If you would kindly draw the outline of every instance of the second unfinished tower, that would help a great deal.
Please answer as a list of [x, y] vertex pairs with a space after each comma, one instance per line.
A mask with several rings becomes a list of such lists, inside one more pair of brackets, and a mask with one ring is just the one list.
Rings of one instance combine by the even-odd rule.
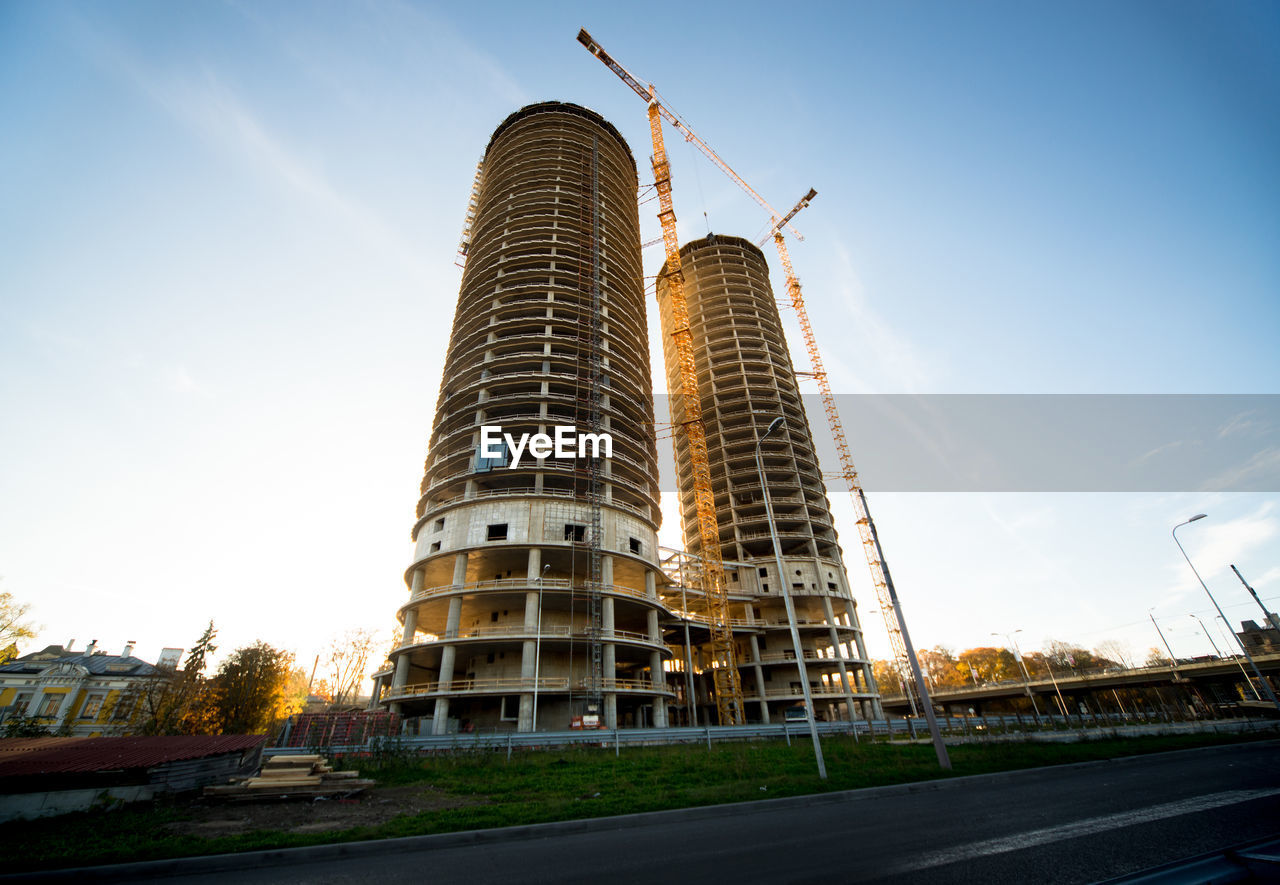
[[[793, 597], [816, 715], [829, 719], [878, 718], [879, 700], [807, 421], [762, 252], [747, 240], [731, 236], [711, 235], [681, 247], [687, 303], [726, 578], [734, 624], [735, 648], [748, 715], [765, 722], [780, 720], [785, 709], [804, 703], [782, 596], [784, 582]], [[690, 452], [682, 434], [677, 436], [677, 472], [683, 533], [690, 554], [701, 554]], [[780, 415], [786, 426], [763, 442], [762, 453], [786, 573], [778, 576], [754, 452], [757, 438]], [[669, 348], [666, 369], [675, 422], [682, 413], [680, 368]], [[664, 333], [671, 334], [673, 318], [663, 267], [657, 288]]]

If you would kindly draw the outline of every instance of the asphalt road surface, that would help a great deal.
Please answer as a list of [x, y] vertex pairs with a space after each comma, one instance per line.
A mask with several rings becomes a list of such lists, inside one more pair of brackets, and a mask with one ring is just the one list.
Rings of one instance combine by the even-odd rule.
[[[628, 816], [601, 823], [520, 828], [513, 832], [491, 831], [477, 837], [443, 836], [353, 846], [354, 856], [313, 858], [304, 850], [274, 853], [257, 867], [193, 870], [164, 880], [187, 883], [383, 883], [429, 881], [436, 883], [573, 883], [732, 882], [1057, 883], [1091, 882], [1280, 833], [1280, 741], [1170, 753], [1123, 760], [961, 779], [940, 784], [878, 789], [701, 810]], [[139, 881], [155, 871], [133, 866], [117, 880]], [[104, 881], [81, 871], [74, 881]]]

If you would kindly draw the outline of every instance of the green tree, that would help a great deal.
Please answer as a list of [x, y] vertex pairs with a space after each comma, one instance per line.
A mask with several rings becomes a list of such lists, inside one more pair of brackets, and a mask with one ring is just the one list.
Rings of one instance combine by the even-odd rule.
[[903, 685], [895, 662], [888, 660], [873, 660], [872, 665], [873, 678], [881, 695], [887, 697], [903, 697]]
[[217, 631], [211, 620], [188, 654], [181, 669], [163, 670], [159, 676], [135, 681], [127, 692], [121, 695], [118, 703], [132, 705], [127, 727], [134, 733], [148, 735], [211, 734], [210, 711], [210, 681], [205, 675], [208, 657], [216, 651], [215, 639]]
[[967, 678], [967, 670], [960, 666], [951, 650], [941, 645], [937, 645], [933, 648], [920, 651], [917, 656], [923, 673], [932, 686], [939, 689], [961, 687]]
[[211, 711], [213, 728], [217, 734], [250, 734], [267, 732], [283, 714], [286, 706], [286, 691], [294, 665], [293, 653], [277, 649], [259, 640], [252, 645], [235, 650], [221, 665], [213, 681]]
[[966, 676], [972, 682], [969, 671], [975, 672], [978, 682], [999, 682], [1021, 678], [1021, 670], [1013, 653], [1009, 649], [990, 647], [979, 647], [966, 650], [958, 656], [958, 662]]

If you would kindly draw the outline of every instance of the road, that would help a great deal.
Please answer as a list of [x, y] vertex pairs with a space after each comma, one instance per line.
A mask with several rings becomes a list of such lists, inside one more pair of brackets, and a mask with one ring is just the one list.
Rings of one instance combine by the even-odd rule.
[[[1092, 882], [1280, 832], [1280, 742], [1272, 741], [922, 784], [727, 807], [629, 816], [595, 822], [394, 841], [371, 849], [364, 842], [348, 848], [355, 856], [314, 858], [306, 850], [273, 853], [262, 865], [247, 868], [248, 856], [211, 864], [236, 863], [240, 868], [166, 876], [165, 881], [188, 883], [386, 883], [415, 881], [486, 883], [584, 883], [718, 882], [1069, 883]], [[133, 866], [102, 877], [81, 871], [68, 881], [138, 881], [159, 870]]]

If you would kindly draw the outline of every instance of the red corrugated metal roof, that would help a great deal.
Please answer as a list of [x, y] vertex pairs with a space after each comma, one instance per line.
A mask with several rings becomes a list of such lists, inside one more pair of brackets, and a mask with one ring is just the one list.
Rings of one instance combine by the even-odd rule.
[[164, 763], [243, 751], [262, 745], [266, 739], [264, 735], [216, 735], [201, 736], [106, 737], [92, 738], [44, 737], [0, 740], [0, 778], [62, 773], [107, 771], [127, 769], [146, 769]]

